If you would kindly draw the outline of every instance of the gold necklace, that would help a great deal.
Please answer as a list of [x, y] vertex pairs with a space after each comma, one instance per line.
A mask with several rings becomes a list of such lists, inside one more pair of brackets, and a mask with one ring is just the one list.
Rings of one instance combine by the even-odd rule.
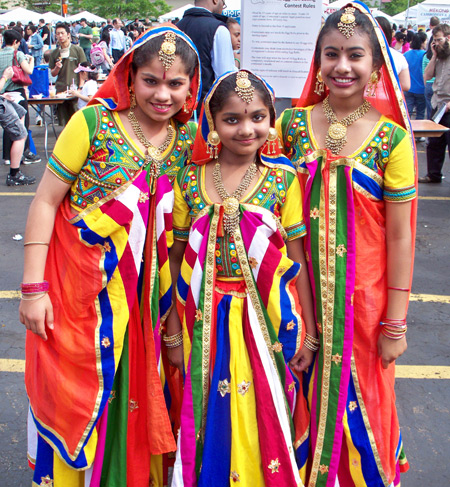
[[220, 162], [216, 162], [213, 172], [213, 181], [217, 192], [223, 201], [224, 213], [224, 218], [223, 225], [226, 232], [232, 235], [239, 224], [239, 201], [244, 193], [248, 188], [257, 171], [257, 165], [254, 160], [249, 166], [246, 171], [237, 189], [230, 195], [224, 186], [222, 178]]
[[370, 110], [371, 106], [367, 100], [354, 111], [346, 117], [339, 121], [329, 103], [329, 95], [323, 101], [323, 110], [327, 120], [330, 125], [327, 133], [325, 146], [335, 155], [339, 154], [347, 141], [346, 135], [347, 133], [347, 127], [366, 114]]

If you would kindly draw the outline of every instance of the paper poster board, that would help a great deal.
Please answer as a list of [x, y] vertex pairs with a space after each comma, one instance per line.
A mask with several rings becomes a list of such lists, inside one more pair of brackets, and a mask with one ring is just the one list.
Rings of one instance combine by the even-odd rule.
[[431, 17], [435, 16], [439, 18], [441, 23], [450, 23], [450, 1], [449, 5], [435, 4], [426, 4], [426, 3], [418, 5], [416, 22], [420, 25], [424, 25], [428, 26]]
[[277, 98], [297, 98], [301, 92], [309, 71], [316, 39], [320, 28], [322, 12], [322, 0], [246, 0], [242, 2], [241, 15], [241, 67], [252, 71], [261, 76], [274, 88]]

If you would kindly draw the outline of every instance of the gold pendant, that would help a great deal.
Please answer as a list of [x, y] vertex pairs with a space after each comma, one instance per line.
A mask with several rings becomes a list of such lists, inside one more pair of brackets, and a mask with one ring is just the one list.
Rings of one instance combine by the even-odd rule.
[[231, 215], [237, 211], [239, 207], [239, 202], [236, 198], [232, 197], [228, 197], [230, 198], [226, 198], [223, 202], [224, 212], [227, 215]]
[[328, 132], [328, 136], [333, 139], [342, 139], [346, 137], [346, 134], [347, 130], [346, 126], [338, 122], [333, 122], [329, 127]]

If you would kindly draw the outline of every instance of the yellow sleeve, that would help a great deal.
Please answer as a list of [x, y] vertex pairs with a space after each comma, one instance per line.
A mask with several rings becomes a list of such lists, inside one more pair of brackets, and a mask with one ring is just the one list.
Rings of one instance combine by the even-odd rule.
[[90, 145], [90, 137], [88, 125], [82, 109], [74, 114], [58, 138], [52, 154], [47, 164], [48, 169], [63, 181], [69, 184], [73, 183], [76, 179], [88, 156]]
[[281, 223], [287, 234], [287, 240], [294, 240], [306, 235], [306, 229], [303, 218], [303, 205], [300, 186], [298, 178], [289, 172], [288, 177], [291, 181], [286, 192], [286, 199], [280, 210], [281, 219]]
[[178, 240], [187, 241], [189, 237], [189, 233], [191, 221], [190, 215], [189, 214], [190, 210], [188, 205], [183, 197], [179, 184], [177, 176], [174, 181], [174, 197], [173, 220], [173, 233], [174, 239]]
[[385, 201], [394, 202], [403, 202], [412, 200], [416, 197], [415, 180], [415, 171], [413, 145], [406, 131], [400, 127], [396, 127], [395, 133], [393, 137], [392, 148], [389, 155], [389, 159], [386, 165], [384, 175], [384, 184], [383, 197]]

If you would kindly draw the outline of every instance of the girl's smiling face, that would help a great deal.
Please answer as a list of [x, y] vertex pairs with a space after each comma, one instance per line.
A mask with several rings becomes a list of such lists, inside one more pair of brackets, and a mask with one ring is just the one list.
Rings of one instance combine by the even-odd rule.
[[338, 29], [333, 29], [324, 35], [321, 44], [320, 62], [322, 78], [330, 91], [330, 95], [339, 98], [346, 98], [358, 95], [363, 96], [365, 88], [370, 78], [371, 74], [375, 69], [373, 61], [372, 49], [369, 36], [365, 33], [361, 32], [356, 29], [353, 35], [347, 39]]
[[250, 103], [246, 103], [235, 93], [231, 94], [221, 109], [215, 115], [214, 119], [215, 129], [218, 133], [223, 147], [232, 153], [238, 156], [249, 156], [256, 153], [259, 148], [265, 143], [270, 129], [270, 114], [269, 109], [265, 104], [259, 94], [255, 91], [253, 99]]

